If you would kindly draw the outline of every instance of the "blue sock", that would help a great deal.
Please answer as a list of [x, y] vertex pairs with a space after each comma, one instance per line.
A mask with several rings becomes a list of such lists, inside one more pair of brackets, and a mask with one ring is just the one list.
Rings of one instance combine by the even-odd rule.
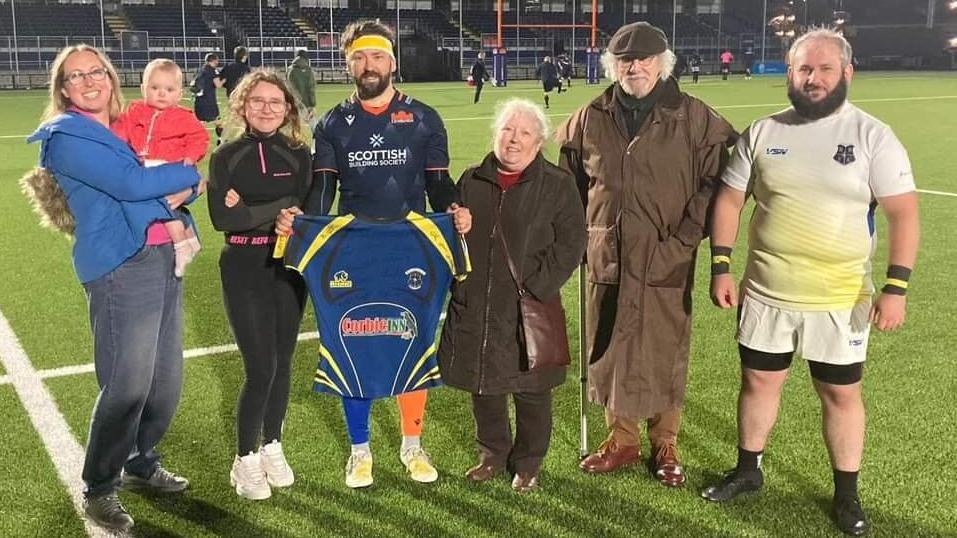
[[364, 398], [342, 398], [343, 408], [347, 427], [350, 440], [353, 445], [361, 444], [369, 442], [369, 423], [371, 410], [372, 400]]

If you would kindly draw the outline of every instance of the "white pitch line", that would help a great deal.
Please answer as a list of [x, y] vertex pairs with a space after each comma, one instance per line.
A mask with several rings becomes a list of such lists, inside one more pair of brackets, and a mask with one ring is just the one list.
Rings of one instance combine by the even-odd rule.
[[920, 193], [937, 195], [953, 197], [957, 197], [957, 193], [948, 192], [931, 190], [919, 189], [915, 190]]
[[[87, 363], [43, 370], [37, 372], [40, 378], [47, 379], [82, 374], [91, 373], [95, 371], [95, 365], [92, 363]], [[238, 346], [234, 343], [190, 349], [183, 352], [184, 359], [196, 358], [238, 351]], [[318, 332], [311, 332], [300, 333], [297, 338], [298, 341], [312, 340], [318, 338]], [[3, 385], [3, 380], [0, 376], [0, 385]]]
[[[938, 100], [957, 99], [957, 95], [943, 95], [939, 96], [922, 96], [891, 98], [856, 99], [851, 102], [856, 103], [902, 102], [917, 101]], [[774, 103], [757, 103], [733, 105], [719, 105], [711, 107], [719, 110], [724, 109], [770, 108], [771, 107], [782, 107], [789, 106], [784, 102], [778, 102]], [[490, 120], [494, 116], [473, 116], [471, 117], [443, 118], [444, 122], [474, 121], [479, 120]], [[26, 139], [28, 135], [0, 135], [0, 139]], [[567, 116], [572, 112], [546, 114], [550, 117], [562, 117]], [[517, 90], [520, 91], [539, 91], [537, 90]], [[208, 131], [213, 128], [207, 128]]]
[[83, 516], [83, 494], [84, 485], [81, 475], [84, 458], [84, 450], [73, 436], [62, 414], [34, 368], [5, 317], [0, 311], [0, 362], [8, 373], [6, 377], [10, 378], [17, 394], [55, 467], [59, 479], [66, 487], [77, 514], [83, 520], [88, 536], [107, 538], [114, 535], [88, 521]]

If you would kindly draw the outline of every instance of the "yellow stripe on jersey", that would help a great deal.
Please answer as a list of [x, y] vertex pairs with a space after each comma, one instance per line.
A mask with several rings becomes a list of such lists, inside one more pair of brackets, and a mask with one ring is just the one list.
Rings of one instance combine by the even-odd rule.
[[294, 269], [300, 273], [303, 272], [308, 264], [318, 251], [332, 236], [350, 223], [355, 217], [352, 215], [346, 215], [335, 218], [320, 231], [308, 248], [302, 258], [296, 266], [286, 266], [291, 269]]
[[430, 220], [424, 216], [415, 212], [410, 212], [406, 219], [421, 232], [438, 251], [448, 266], [452, 274], [456, 273], [452, 253], [450, 247], [438, 227]]
[[344, 377], [341, 370], [336, 362], [332, 357], [330, 353], [320, 341], [319, 347], [320, 355], [329, 362], [330, 365], [334, 372], [342, 383], [342, 387], [348, 391], [350, 396], [354, 396]]
[[317, 370], [314, 378], [314, 382], [320, 384], [324, 385], [332, 389], [336, 392], [342, 396], [343, 394], [340, 388], [333, 383], [323, 371]]
[[407, 390], [409, 385], [428, 358], [434, 354], [437, 347], [434, 341], [418, 360], [409, 375], [403, 387], [403, 391]]
[[416, 383], [412, 388], [412, 390], [418, 389], [420, 387], [424, 384], [432, 380], [436, 380], [441, 378], [441, 376], [438, 367], [431, 370]]

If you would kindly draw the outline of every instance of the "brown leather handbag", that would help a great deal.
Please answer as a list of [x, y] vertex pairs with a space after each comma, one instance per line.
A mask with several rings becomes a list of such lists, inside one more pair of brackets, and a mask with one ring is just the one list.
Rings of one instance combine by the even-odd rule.
[[501, 225], [498, 225], [498, 232], [511, 275], [517, 287], [520, 300], [520, 312], [522, 319], [522, 336], [524, 340], [529, 371], [551, 367], [563, 367], [570, 365], [570, 355], [566, 324], [566, 318], [560, 295], [547, 302], [539, 301], [523, 287], [521, 275], [511, 258]]

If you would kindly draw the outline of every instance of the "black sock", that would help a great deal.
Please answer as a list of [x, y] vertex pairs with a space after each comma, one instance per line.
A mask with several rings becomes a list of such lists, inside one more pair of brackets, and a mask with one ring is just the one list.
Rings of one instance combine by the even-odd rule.
[[755, 471], [759, 470], [763, 451], [754, 452], [738, 447], [738, 458], [736, 470], [741, 471]]
[[215, 131], [217, 138], [217, 143], [221, 139], [223, 131], [222, 127], [217, 126], [216, 128], [215, 126]]
[[835, 498], [842, 497], [857, 498], [858, 494], [857, 486], [859, 471], [841, 471], [833, 468], [833, 475], [835, 490]]
[[546, 109], [549, 105], [549, 99], [548, 95], [545, 95], [544, 98]]

